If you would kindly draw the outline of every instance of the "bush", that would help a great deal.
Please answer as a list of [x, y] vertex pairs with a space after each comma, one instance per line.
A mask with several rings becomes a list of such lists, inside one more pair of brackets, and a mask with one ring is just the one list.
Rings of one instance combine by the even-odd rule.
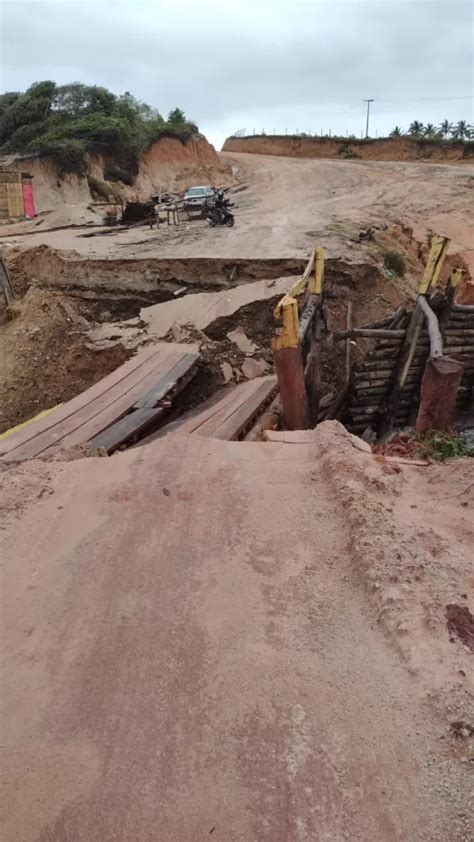
[[70, 140], [44, 141], [40, 138], [32, 145], [34, 150], [40, 155], [50, 157], [54, 159], [60, 169], [61, 173], [74, 173], [80, 175], [85, 175], [87, 164], [87, 154], [85, 144], [78, 140]]
[[433, 431], [426, 434], [423, 440], [423, 455], [428, 456], [439, 461], [443, 461], [449, 458], [462, 457], [474, 457], [474, 449], [465, 443], [459, 435], [442, 432]]
[[52, 81], [34, 83], [25, 93], [10, 92], [0, 96], [0, 151], [50, 156], [56, 161], [63, 172], [85, 173], [88, 152], [104, 155], [108, 160], [106, 179], [132, 184], [137, 173], [140, 154], [162, 137], [177, 137], [183, 142], [198, 131], [197, 126], [186, 119], [184, 112], [177, 108], [171, 111], [166, 122], [157, 110], [137, 100], [129, 92], [118, 97], [107, 89], [97, 86], [87, 86], [77, 82], [59, 87]]
[[114, 182], [120, 181], [130, 186], [133, 185], [134, 180], [134, 176], [128, 171], [112, 160], [107, 165], [104, 170], [104, 180]]
[[406, 272], [406, 261], [402, 254], [394, 250], [388, 250], [384, 252], [384, 264], [387, 269], [400, 277], [404, 276]]

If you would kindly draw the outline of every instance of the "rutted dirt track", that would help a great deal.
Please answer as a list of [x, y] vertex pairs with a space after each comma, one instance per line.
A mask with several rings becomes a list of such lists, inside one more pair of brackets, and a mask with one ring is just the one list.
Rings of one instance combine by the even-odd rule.
[[[1, 695], [3, 796], [1, 842], [472, 842], [473, 676], [471, 638], [474, 612], [472, 459], [451, 460], [447, 465], [406, 465], [373, 454], [337, 422], [326, 422], [315, 431], [288, 434], [285, 442], [225, 442], [170, 434], [108, 458], [85, 458], [84, 450], [26, 462], [0, 470], [0, 553], [3, 585]], [[86, 342], [88, 294], [99, 297], [93, 314], [101, 323], [96, 330], [111, 343], [112, 316], [132, 316], [128, 330], [144, 331], [136, 314], [149, 297], [162, 293], [166, 308], [183, 313], [191, 299], [174, 297], [180, 285], [196, 282], [201, 309], [211, 307], [200, 288], [218, 290], [207, 353], [221, 372], [218, 341], [241, 322], [265, 355], [265, 318], [270, 318], [270, 301], [300, 271], [311, 248], [321, 240], [330, 259], [326, 262], [326, 291], [333, 326], [345, 325], [345, 302], [355, 295], [357, 320], [376, 318], [399, 304], [400, 289], [375, 265], [382, 258], [357, 241], [358, 230], [398, 220], [417, 229], [421, 241], [429, 228], [451, 236], [466, 265], [473, 260], [469, 198], [474, 177], [466, 167], [368, 162], [310, 161], [256, 155], [226, 155], [233, 166], [237, 223], [233, 230], [209, 229], [204, 222], [150, 231], [148, 228], [82, 239], [80, 228], [4, 239], [36, 253], [17, 253], [11, 265], [25, 297], [12, 310], [16, 317], [4, 326], [7, 372], [6, 423], [71, 395], [55, 391], [52, 379], [61, 368], [71, 376], [68, 388], [79, 391], [90, 376], [112, 368], [131, 351], [111, 345], [105, 353]], [[247, 302], [235, 324], [225, 311], [239, 281], [262, 280], [269, 314], [251, 320]], [[422, 259], [415, 246], [408, 262], [407, 284], [418, 277]], [[64, 255], [37, 246], [74, 249], [80, 254]], [[459, 638], [453, 617], [464, 617], [465, 629]], [[222, 266], [184, 258], [222, 258]], [[245, 258], [263, 258], [269, 266], [246, 265]]]
[[462, 251], [474, 270], [472, 192], [474, 177], [469, 166], [377, 162], [292, 159], [260, 155], [224, 153], [223, 158], [232, 165], [235, 183], [246, 188], [234, 195], [236, 224], [233, 230], [211, 229], [202, 221], [175, 228], [162, 227], [158, 232], [144, 228], [131, 230], [111, 236], [82, 238], [80, 229], [40, 233], [18, 238], [8, 236], [8, 230], [1, 233], [8, 241], [29, 248], [42, 243], [96, 257], [221, 257], [252, 258], [306, 256], [317, 239], [321, 239], [329, 256], [350, 257], [355, 249], [349, 238], [352, 233], [369, 224], [401, 221], [419, 228], [420, 240], [431, 229], [451, 237], [454, 251]]
[[[261, 445], [217, 442], [196, 437], [164, 439], [113, 458], [30, 464], [18, 468], [6, 499], [11, 504], [1, 532], [5, 565], [3, 704], [10, 724], [3, 737], [5, 779], [4, 842], [82, 842], [221, 839], [302, 842], [325, 840], [464, 842], [471, 838], [469, 813], [467, 747], [450, 736], [449, 715], [437, 718], [456, 683], [460, 686], [450, 715], [458, 720], [465, 700], [469, 656], [459, 641], [449, 645], [441, 603], [435, 628], [425, 632], [425, 662], [410, 668], [379, 625], [364, 578], [370, 570], [370, 558], [361, 566], [362, 525], [375, 532], [381, 505], [385, 512], [387, 549], [392, 520], [388, 507], [400, 490], [401, 478], [388, 476], [372, 456], [355, 449], [348, 435], [333, 421], [307, 443]], [[395, 538], [386, 559], [385, 581], [378, 549], [381, 596], [391, 604], [390, 561], [399, 549]], [[341, 507], [340, 491], [329, 478], [342, 469], [357, 502]], [[446, 680], [430, 700], [426, 680], [440, 658]], [[450, 573], [458, 588], [467, 588], [467, 560]], [[426, 543], [425, 567], [446, 563], [444, 556], [431, 559]], [[403, 489], [409, 495], [412, 468], [407, 468]]]

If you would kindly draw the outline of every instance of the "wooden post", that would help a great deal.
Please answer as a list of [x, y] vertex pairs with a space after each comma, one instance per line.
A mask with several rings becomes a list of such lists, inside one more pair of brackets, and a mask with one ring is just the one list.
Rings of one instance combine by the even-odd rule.
[[452, 271], [446, 290], [446, 303], [442, 310], [439, 320], [441, 334], [443, 335], [445, 331], [451, 315], [457, 290], [462, 281], [463, 271], [462, 269], [456, 269]]
[[352, 321], [352, 317], [353, 303], [349, 299], [347, 306], [346, 329], [347, 333], [346, 346], [346, 355], [345, 378], [345, 385], [348, 386], [350, 378], [351, 370], [351, 339]]
[[308, 300], [300, 322], [299, 335], [302, 343], [305, 335], [309, 329], [310, 339], [309, 349], [306, 359], [304, 374], [308, 404], [309, 418], [311, 426], [316, 426], [318, 420], [321, 385], [321, 323], [322, 293], [324, 274], [324, 249], [319, 245], [314, 252], [314, 274], [308, 280]]
[[298, 308], [296, 299], [287, 294], [278, 304], [274, 312], [275, 318], [281, 322], [282, 326], [278, 328], [272, 343], [276, 370], [285, 423], [289, 430], [308, 429], [308, 411], [299, 330]]
[[463, 373], [464, 367], [462, 363], [449, 357], [431, 358], [427, 361], [421, 386], [421, 394], [420, 407], [415, 425], [417, 433], [425, 433], [430, 430], [447, 431], [450, 427], [454, 411], [459, 386]]
[[388, 432], [393, 428], [401, 398], [401, 393], [409, 372], [410, 367], [414, 357], [423, 321], [423, 311], [419, 299], [436, 286], [448, 248], [450, 240], [446, 237], [434, 235], [431, 241], [430, 253], [423, 276], [419, 286], [417, 303], [413, 311], [409, 325], [407, 329], [395, 370], [391, 388], [387, 396], [386, 411], [380, 421], [377, 432], [379, 437]]
[[421, 308], [426, 319], [428, 332], [430, 341], [430, 356], [433, 358], [442, 357], [443, 353], [442, 337], [437, 316], [424, 296], [419, 296], [419, 305]]

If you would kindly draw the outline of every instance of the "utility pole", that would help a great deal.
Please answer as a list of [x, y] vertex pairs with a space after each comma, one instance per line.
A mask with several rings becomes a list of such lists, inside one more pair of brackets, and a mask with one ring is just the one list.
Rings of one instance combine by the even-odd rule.
[[369, 136], [369, 123], [370, 107], [370, 103], [374, 102], [374, 101], [373, 97], [372, 99], [364, 99], [364, 102], [368, 103], [367, 104], [367, 108], [366, 129], [366, 138], [370, 137]]

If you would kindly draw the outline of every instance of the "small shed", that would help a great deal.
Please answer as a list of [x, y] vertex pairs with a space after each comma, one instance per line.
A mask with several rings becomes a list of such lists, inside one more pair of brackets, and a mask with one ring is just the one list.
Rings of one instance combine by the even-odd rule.
[[35, 211], [33, 189], [32, 176], [27, 173], [8, 170], [0, 170], [0, 219], [4, 219], [17, 218], [26, 216], [32, 218], [36, 215]]

